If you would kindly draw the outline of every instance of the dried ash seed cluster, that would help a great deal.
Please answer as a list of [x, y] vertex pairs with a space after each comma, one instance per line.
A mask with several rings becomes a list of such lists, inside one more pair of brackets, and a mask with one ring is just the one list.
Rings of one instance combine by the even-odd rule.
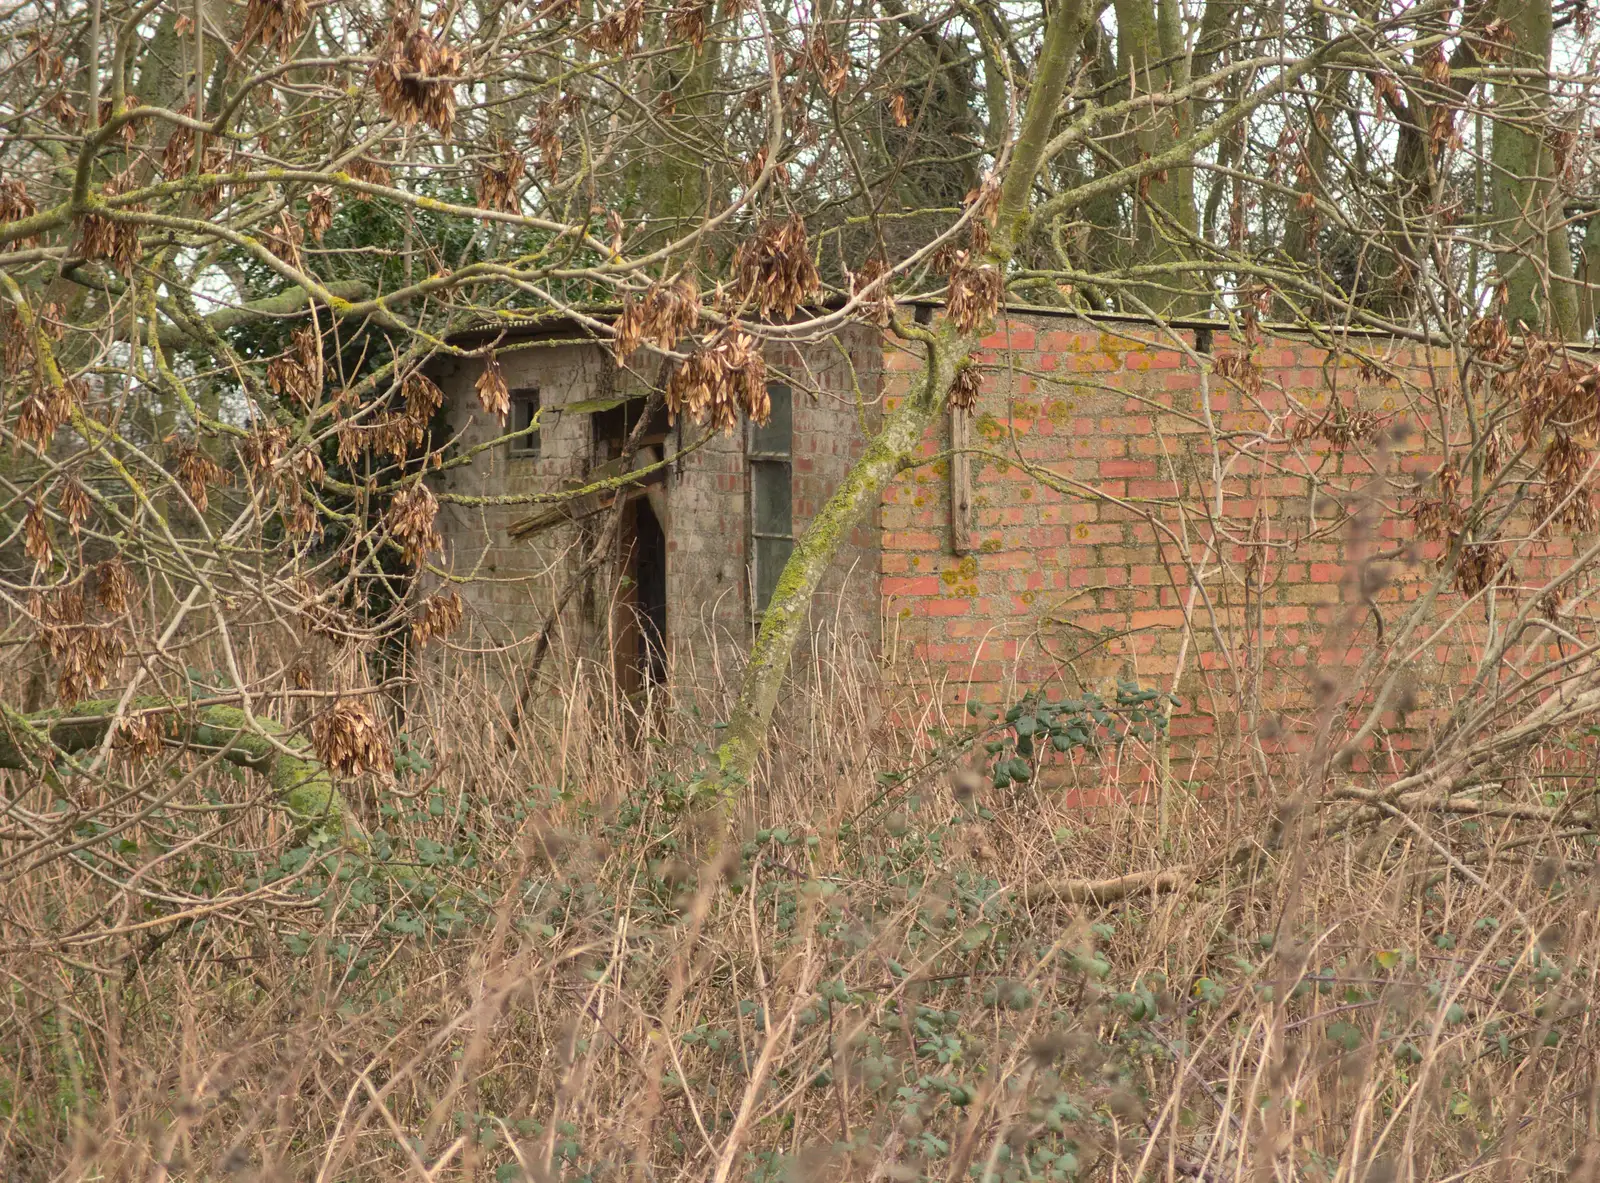
[[731, 433], [742, 413], [758, 423], [765, 423], [770, 415], [770, 401], [766, 387], [766, 367], [758, 343], [735, 322], [710, 337], [703, 346], [675, 368], [669, 380], [664, 400], [672, 418], [685, 413], [698, 424], [710, 423], [715, 428]]
[[312, 721], [311, 730], [313, 747], [318, 757], [329, 770], [345, 776], [357, 776], [369, 769], [381, 767], [387, 751], [382, 732], [367, 704], [357, 699], [342, 698], [330, 710]]
[[371, 79], [382, 112], [403, 126], [412, 127], [422, 122], [448, 137], [454, 124], [456, 102], [454, 89], [463, 68], [463, 56], [420, 26], [415, 15], [397, 10], [384, 41], [377, 48]]
[[810, 253], [803, 219], [796, 215], [782, 222], [768, 220], [755, 235], [737, 246], [732, 264], [734, 300], [743, 305], [754, 305], [762, 319], [788, 320], [820, 290], [820, 278]]

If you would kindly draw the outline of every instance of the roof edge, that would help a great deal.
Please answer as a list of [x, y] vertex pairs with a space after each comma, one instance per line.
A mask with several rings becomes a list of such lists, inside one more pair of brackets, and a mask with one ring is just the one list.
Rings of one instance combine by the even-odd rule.
[[[527, 317], [472, 326], [445, 338], [453, 345], [475, 347], [503, 337], [525, 338], [574, 334], [578, 340], [598, 341], [604, 339], [583, 322], [583, 318], [608, 322], [623, 312], [621, 303], [580, 307], [575, 313], [551, 311], [532, 313]], [[1161, 318], [1150, 315], [1010, 302], [1003, 305], [1000, 313], [1111, 325], [1144, 326], [1157, 331], [1169, 329], [1211, 333], [1232, 331], [1237, 325], [1220, 317], [1183, 317]], [[1306, 324], [1262, 320], [1259, 327], [1269, 335], [1310, 337], [1331, 336], [1372, 340], [1408, 340], [1422, 345], [1429, 333], [1403, 334], [1377, 327], [1326, 322]], [[915, 309], [944, 307], [947, 302], [941, 298], [914, 297], [900, 302], [901, 306]], [[1565, 348], [1590, 352], [1600, 351], [1600, 342], [1566, 341]], [[843, 305], [843, 298], [807, 306], [807, 310], [832, 311]]]

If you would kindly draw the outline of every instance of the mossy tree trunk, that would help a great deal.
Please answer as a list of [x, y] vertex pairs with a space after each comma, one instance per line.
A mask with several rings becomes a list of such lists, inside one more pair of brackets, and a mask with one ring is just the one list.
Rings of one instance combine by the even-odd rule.
[[[1177, 0], [1115, 0], [1118, 69], [1130, 95], [1178, 91], [1189, 82], [1188, 59]], [[1133, 210], [1134, 260], [1142, 264], [1158, 263], [1181, 264], [1193, 258], [1197, 226], [1194, 165], [1186, 162], [1149, 177]], [[1177, 103], [1167, 110], [1137, 117], [1138, 125], [1130, 145], [1140, 159], [1153, 156], [1192, 133], [1193, 121], [1190, 103]], [[1137, 285], [1132, 292], [1146, 307], [1165, 315], [1186, 315], [1201, 311], [1206, 300], [1193, 273], [1176, 266], [1165, 283]]]
[[885, 486], [903, 469], [944, 404], [951, 380], [976, 346], [977, 336], [962, 333], [947, 319], [925, 337], [927, 359], [910, 393], [886, 415], [884, 425], [799, 539], [779, 578], [766, 609], [742, 681], [740, 698], [719, 755], [722, 772], [742, 781], [754, 768], [815, 591], [843, 541], [881, 495]]
[[[909, 464], [922, 437], [944, 408], [952, 379], [976, 349], [985, 327], [966, 333], [948, 318], [919, 335], [926, 352], [925, 362], [909, 393], [886, 415], [883, 426], [797, 542], [773, 592], [743, 676], [740, 696], [719, 755], [720, 770], [736, 787], [747, 781], [760, 755], [783, 682], [806, 620], [811, 599], [843, 540], [880, 496], [887, 483]], [[1030, 92], [1020, 133], [1006, 171], [988, 262], [1004, 270], [1027, 228], [1033, 184], [1046, 159], [1051, 130], [1083, 40], [1086, 8], [1083, 0], [1067, 0], [1053, 9]]]
[[1505, 55], [1506, 75], [1495, 83], [1495, 115], [1491, 147], [1493, 210], [1499, 237], [1498, 265], [1506, 290], [1505, 316], [1512, 326], [1572, 338], [1579, 333], [1578, 303], [1557, 170], [1551, 143], [1549, 79], [1553, 31], [1551, 0], [1498, 0], [1498, 15], [1511, 33]]
[[[1282, 256], [1291, 265], [1315, 268], [1318, 249], [1318, 230], [1323, 220], [1318, 205], [1329, 191], [1329, 172], [1336, 159], [1332, 126], [1349, 104], [1348, 71], [1332, 67], [1318, 71], [1316, 86], [1307, 105], [1305, 123], [1299, 130], [1301, 157], [1294, 188], [1295, 198], [1286, 213]], [[1325, 12], [1318, 10], [1312, 16], [1313, 37], [1320, 43], [1328, 40], [1328, 24]], [[1282, 317], [1293, 317], [1292, 309], [1287, 304], [1279, 310]]]
[[[650, 64], [652, 90], [671, 98], [670, 108], [658, 112], [647, 126], [647, 133], [634, 146], [629, 176], [632, 204], [624, 212], [629, 222], [643, 215], [649, 220], [650, 228], [637, 249], [654, 250], [685, 235], [710, 212], [721, 207], [726, 195], [726, 178], [718, 176], [708, 162], [714, 159], [722, 121], [722, 49], [720, 39], [709, 33], [699, 47], [689, 43], [672, 44], [665, 18], [652, 24], [649, 39], [656, 49]], [[688, 259], [673, 260], [694, 270], [698, 252]]]

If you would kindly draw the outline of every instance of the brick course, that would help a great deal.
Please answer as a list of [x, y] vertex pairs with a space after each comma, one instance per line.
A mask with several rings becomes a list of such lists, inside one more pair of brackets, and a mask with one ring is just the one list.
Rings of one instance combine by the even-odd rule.
[[[903, 475], [884, 495], [882, 559], [887, 665], [904, 685], [936, 689], [945, 707], [1006, 703], [1039, 682], [1104, 690], [1120, 676], [1167, 690], [1185, 653], [1173, 735], [1194, 742], [1214, 735], [1218, 724], [1205, 683], [1220, 678], [1218, 701], [1235, 704], [1234, 670], [1255, 647], [1263, 656], [1256, 678], [1265, 712], [1306, 706], [1311, 669], [1353, 664], [1371, 639], [1369, 613], [1355, 584], [1363, 546], [1335, 516], [1375, 495], [1379, 509], [1372, 545], [1397, 551], [1414, 540], [1408, 513], [1416, 486], [1439, 466], [1430, 381], [1454, 363], [1402, 342], [1361, 336], [1339, 353], [1309, 338], [1277, 337], [1253, 351], [1262, 369], [1260, 390], [1246, 390], [1209, 370], [1194, 332], [1182, 331], [1183, 349], [1151, 323], [1090, 324], [1043, 315], [1014, 317], [983, 342], [988, 365], [973, 423], [973, 554], [952, 553], [947, 479], [920, 469]], [[1317, 438], [1285, 443], [1295, 413], [1320, 418], [1335, 391], [1348, 410], [1373, 410], [1387, 427], [1404, 419], [1413, 435], [1390, 450], [1381, 438], [1340, 450]], [[1376, 606], [1392, 622], [1434, 576], [1438, 543], [1390, 557]], [[1425, 698], [1441, 701], [1470, 674], [1467, 645], [1437, 644], [1412, 668]], [[1200, 561], [1217, 497], [1213, 467], [1222, 470], [1222, 570], [1213, 557], [1184, 643], [1189, 561]], [[1521, 584], [1534, 584], [1573, 552], [1570, 540], [1557, 538], [1517, 558]], [[889, 353], [887, 397], [902, 393], [915, 359]], [[949, 423], [941, 423], [925, 438], [921, 454], [931, 458], [949, 447]], [[1387, 383], [1362, 373], [1356, 354], [1381, 360], [1400, 380]], [[1212, 358], [1248, 349], [1218, 330], [1210, 343]], [[1442, 622], [1460, 603], [1453, 593], [1442, 600], [1434, 619]], [[1480, 606], [1461, 617], [1460, 628], [1482, 627]], [[1058, 488], [1039, 482], [1027, 466], [1053, 473]], [[1207, 416], [1220, 433], [1214, 457]]]

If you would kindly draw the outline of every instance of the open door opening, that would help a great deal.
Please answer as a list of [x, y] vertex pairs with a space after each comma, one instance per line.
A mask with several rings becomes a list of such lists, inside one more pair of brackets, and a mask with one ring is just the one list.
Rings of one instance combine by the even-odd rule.
[[648, 499], [640, 499], [634, 502], [636, 522], [635, 574], [638, 590], [639, 637], [635, 658], [644, 684], [651, 687], [664, 686], [667, 674], [666, 652], [667, 608], [667, 546], [665, 533]]
[[[667, 678], [667, 505], [662, 474], [658, 472], [620, 494], [627, 500], [621, 521], [617, 552], [622, 580], [617, 590], [613, 661], [620, 692], [631, 697], [664, 685]], [[593, 414], [594, 459], [601, 465], [617, 463], [646, 403], [636, 398]], [[668, 431], [664, 411], [659, 409], [638, 438], [632, 465], [636, 468], [657, 462], [664, 451]]]
[[667, 621], [666, 535], [647, 497], [637, 497], [626, 506], [619, 542], [624, 578], [617, 601], [618, 618], [615, 633], [615, 667], [620, 690], [630, 696], [665, 685], [667, 675], [666, 645]]

